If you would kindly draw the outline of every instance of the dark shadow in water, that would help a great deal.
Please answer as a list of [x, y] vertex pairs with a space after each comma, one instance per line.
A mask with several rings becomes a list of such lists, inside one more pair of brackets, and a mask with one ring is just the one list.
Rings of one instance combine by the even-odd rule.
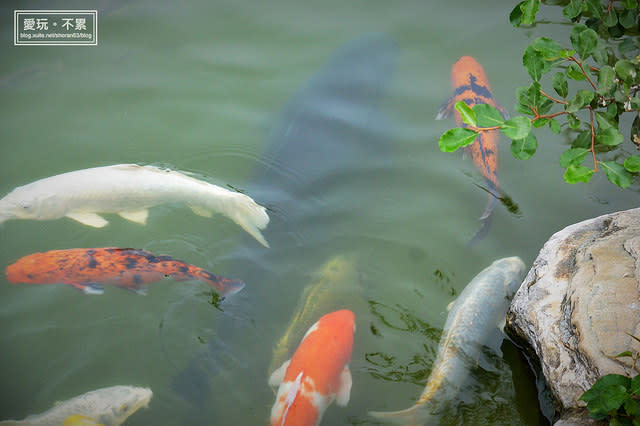
[[[273, 277], [292, 277], [295, 270], [314, 270], [330, 256], [336, 240], [344, 237], [364, 208], [356, 194], [364, 184], [375, 185], [380, 183], [391, 164], [389, 143], [390, 135], [388, 121], [380, 107], [389, 84], [398, 55], [398, 49], [394, 41], [384, 35], [373, 35], [350, 42], [335, 53], [329, 61], [285, 106], [268, 138], [267, 147], [246, 187], [255, 200], [268, 207], [271, 220], [264, 234], [272, 248], [265, 249], [246, 239], [234, 257], [235, 265], [231, 270], [240, 273], [248, 287], [226, 302], [216, 338], [208, 342], [208, 350], [195, 355], [186, 367], [173, 378], [172, 388], [188, 401], [200, 406], [211, 400], [211, 379], [231, 369], [237, 383], [257, 383], [266, 388], [266, 375], [273, 341], [265, 337], [259, 325], [279, 315], [287, 317], [292, 309], [277, 291], [281, 284]], [[242, 370], [242, 364], [252, 366]]]

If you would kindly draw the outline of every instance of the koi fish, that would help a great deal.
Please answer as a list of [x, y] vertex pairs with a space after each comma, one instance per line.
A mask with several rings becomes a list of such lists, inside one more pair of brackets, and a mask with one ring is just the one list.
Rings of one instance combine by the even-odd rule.
[[356, 270], [354, 258], [345, 256], [333, 256], [315, 272], [313, 281], [304, 289], [296, 310], [285, 332], [274, 348], [272, 359], [269, 369], [269, 374], [282, 364], [293, 350], [313, 321], [320, 316], [322, 312], [329, 312], [343, 307], [364, 304], [359, 283], [358, 271]]
[[[451, 72], [451, 79], [454, 95], [442, 105], [436, 117], [439, 120], [450, 116], [453, 111], [458, 126], [466, 126], [462, 121], [459, 113], [455, 108], [455, 103], [461, 100], [471, 107], [478, 104], [488, 104], [499, 110], [505, 115], [506, 113], [493, 97], [487, 77], [481, 65], [473, 58], [469, 56], [462, 56], [453, 66]], [[474, 142], [469, 146], [465, 147], [465, 152], [469, 154], [474, 164], [487, 183], [487, 190], [489, 194], [487, 204], [483, 213], [478, 219], [483, 223], [470, 242], [472, 244], [483, 238], [488, 232], [491, 222], [491, 217], [499, 197], [498, 164], [498, 153], [499, 131], [493, 130], [480, 133]]]
[[120, 425], [140, 408], [147, 407], [153, 394], [149, 388], [126, 386], [114, 386], [91, 391], [63, 402], [56, 403], [52, 408], [41, 414], [28, 416], [23, 420], [9, 420], [0, 422], [0, 425], [13, 426], [25, 425], [34, 426], [49, 426], [66, 424], [70, 421], [74, 424], [82, 424], [77, 422], [84, 417], [94, 422], [89, 424], [102, 424], [106, 426], [113, 426]]
[[262, 244], [269, 247], [260, 230], [267, 226], [269, 219], [265, 209], [248, 196], [199, 180], [176, 171], [132, 164], [120, 164], [79, 170], [41, 179], [16, 188], [0, 200], [0, 223], [10, 219], [52, 220], [66, 216], [88, 226], [99, 228], [107, 225], [108, 221], [97, 213], [116, 213], [127, 220], [146, 225], [149, 207], [170, 202], [185, 202], [195, 214], [209, 218], [215, 212], [228, 216]]
[[102, 284], [109, 284], [134, 291], [140, 294], [146, 294], [142, 285], [157, 281], [165, 277], [170, 277], [177, 281], [201, 280], [207, 283], [223, 296], [233, 294], [245, 287], [242, 281], [229, 279], [215, 275], [205, 270], [165, 255], [156, 255], [145, 250], [128, 248], [104, 248], [55, 250], [27, 255], [6, 268], [6, 276], [11, 283], [42, 284], [51, 284], [62, 283], [70, 285], [88, 294], [103, 294]]
[[[512, 299], [522, 282], [525, 266], [519, 257], [509, 257], [495, 261], [473, 278], [460, 295], [448, 308], [449, 312], [440, 342], [436, 359], [424, 390], [415, 405], [405, 410], [393, 412], [368, 412], [373, 417], [391, 422], [412, 425], [435, 423], [440, 415], [442, 407], [453, 400], [463, 387], [468, 376], [469, 369], [480, 358], [483, 348], [491, 345], [491, 349], [499, 351], [499, 344], [502, 340], [501, 331], [504, 325], [506, 313]], [[490, 341], [496, 334], [499, 338], [494, 348]]]
[[351, 310], [339, 310], [323, 316], [307, 331], [293, 357], [273, 373], [268, 381], [271, 386], [279, 385], [275, 403], [272, 407], [270, 425], [318, 425], [326, 408], [335, 400], [339, 406], [345, 406], [349, 400], [352, 381], [348, 364], [351, 358], [355, 328], [355, 316]]

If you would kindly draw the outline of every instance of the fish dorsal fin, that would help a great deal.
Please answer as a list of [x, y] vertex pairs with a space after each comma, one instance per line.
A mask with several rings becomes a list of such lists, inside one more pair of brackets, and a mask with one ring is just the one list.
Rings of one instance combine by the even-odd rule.
[[123, 218], [133, 222], [138, 223], [142, 225], [146, 225], [146, 223], [149, 213], [148, 209], [139, 209], [141, 210], [124, 211], [117, 213]]
[[352, 379], [350, 371], [347, 364], [341, 373], [340, 377], [340, 381], [338, 391], [336, 395], [336, 404], [339, 406], [345, 406], [348, 404], [350, 397], [350, 393], [352, 385]]
[[191, 210], [197, 215], [208, 218], [212, 218], [213, 214], [211, 210], [198, 206], [194, 205], [190, 205]]
[[285, 397], [284, 403], [285, 407], [284, 413], [283, 413], [281, 425], [284, 425], [286, 421], [286, 418], [290, 408], [294, 402], [297, 396], [301, 392], [302, 383], [303, 371], [300, 371], [295, 380], [291, 385]]
[[269, 378], [268, 384], [273, 387], [279, 386], [283, 381], [287, 370], [291, 360], [289, 359], [283, 363], [280, 367], [273, 372]]
[[85, 225], [90, 226], [97, 228], [101, 228], [105, 226], [109, 223], [107, 220], [95, 213], [83, 212], [68, 212], [66, 216], [81, 223]]

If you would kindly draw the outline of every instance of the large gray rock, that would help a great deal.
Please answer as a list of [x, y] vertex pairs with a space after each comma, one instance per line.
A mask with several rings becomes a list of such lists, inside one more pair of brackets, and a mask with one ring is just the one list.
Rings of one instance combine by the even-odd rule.
[[530, 356], [539, 363], [554, 402], [556, 414], [569, 424], [573, 424], [570, 417], [584, 411], [585, 403], [577, 399], [602, 375], [613, 373], [635, 376], [640, 370], [638, 364], [633, 370], [631, 358], [615, 358], [619, 353], [629, 350], [640, 353], [640, 344], [625, 333], [640, 336], [640, 208], [599, 217], [572, 225], [553, 235], [543, 247], [513, 301], [507, 315], [507, 332], [528, 351]]

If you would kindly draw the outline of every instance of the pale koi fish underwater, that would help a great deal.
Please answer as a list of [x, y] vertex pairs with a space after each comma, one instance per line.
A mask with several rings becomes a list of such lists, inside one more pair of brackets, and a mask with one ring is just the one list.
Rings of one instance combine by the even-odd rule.
[[[514, 88], [526, 83], [521, 50], [540, 29], [516, 32], [505, 17], [505, 5], [499, 2], [473, 5], [458, 0], [433, 5], [413, 0], [401, 5], [365, 2], [308, 4], [284, 0], [252, 5], [229, 1], [203, 2], [89, 0], [81, 7], [98, 11], [98, 46], [10, 46], [11, 29], [6, 26], [0, 77], [2, 143], [0, 150], [0, 390], [0, 424], [85, 425], [318, 425], [444, 424], [547, 425], [553, 413], [524, 354], [502, 331], [507, 306], [548, 236], [576, 220], [636, 206], [632, 200], [597, 179], [578, 190], [563, 183], [557, 159], [565, 147], [560, 136], [550, 133], [533, 161], [515, 160], [498, 133], [484, 135], [462, 153], [446, 154], [438, 149], [438, 136], [461, 120], [453, 106], [457, 100], [489, 104], [513, 115]], [[67, 0], [23, 4], [12, 0], [0, 6], [5, 18], [20, 9], [75, 10], [78, 6]]]

